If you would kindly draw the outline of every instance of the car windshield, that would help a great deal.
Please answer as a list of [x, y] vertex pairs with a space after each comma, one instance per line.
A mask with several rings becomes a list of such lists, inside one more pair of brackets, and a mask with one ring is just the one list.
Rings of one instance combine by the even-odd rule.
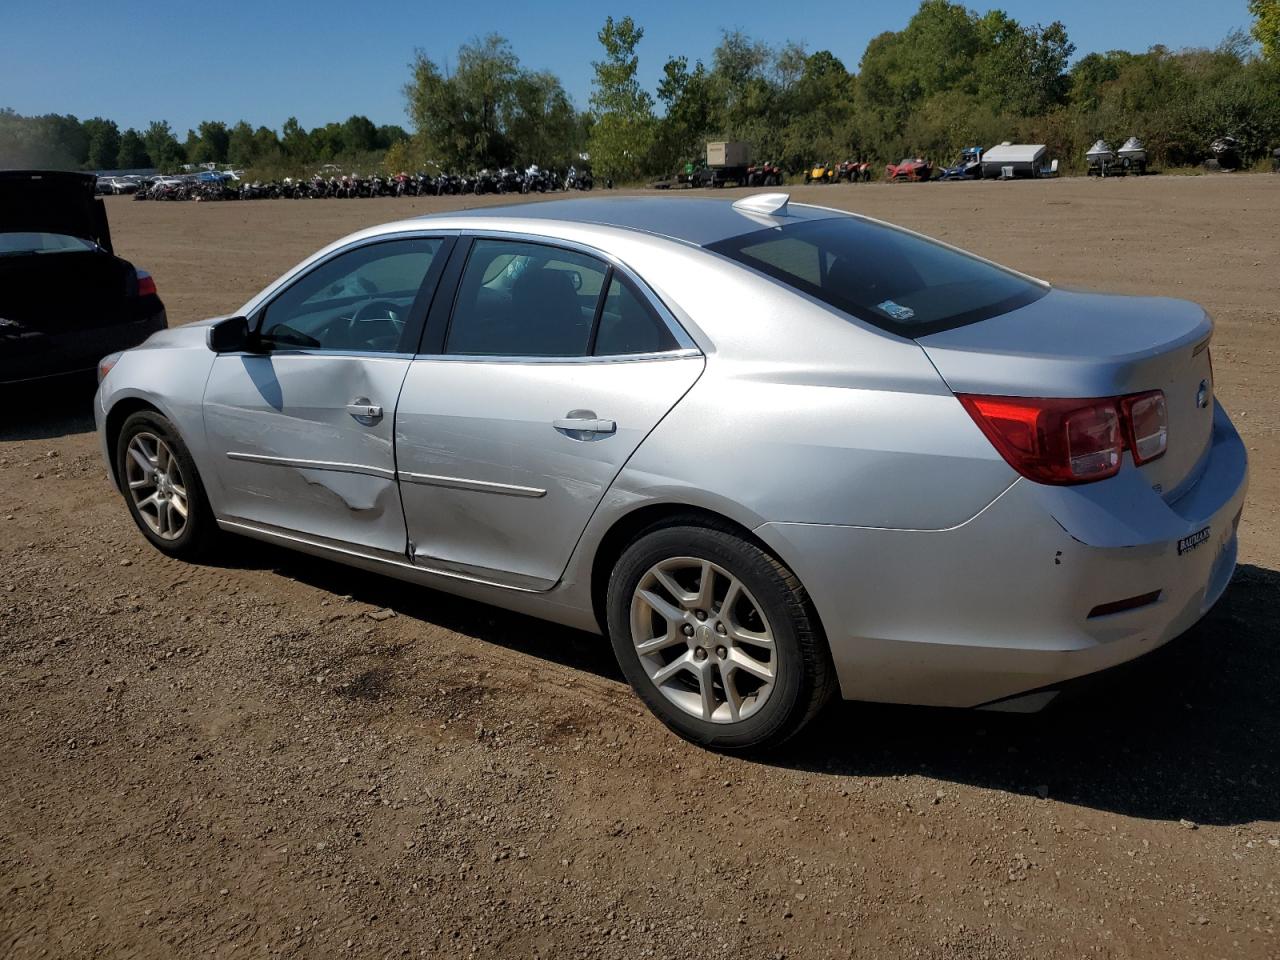
[[96, 245], [88, 240], [63, 234], [36, 232], [0, 232], [0, 257], [7, 256], [91, 250], [97, 249]]
[[757, 231], [713, 244], [709, 248], [859, 319], [896, 334], [914, 338], [986, 319], [1023, 306], [1045, 295], [1047, 288], [1010, 270], [898, 228], [855, 217], [838, 217]]

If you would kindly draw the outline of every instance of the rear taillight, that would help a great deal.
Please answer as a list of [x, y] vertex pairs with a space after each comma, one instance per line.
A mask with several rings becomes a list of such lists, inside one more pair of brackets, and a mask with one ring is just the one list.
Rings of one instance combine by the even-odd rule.
[[1135, 463], [1140, 465], [1151, 461], [1163, 455], [1167, 448], [1167, 434], [1168, 428], [1165, 396], [1162, 391], [1152, 391], [1147, 393], [1125, 397], [1120, 400], [1120, 410], [1126, 426], [1128, 445]]
[[1167, 442], [1167, 423], [1163, 393], [1155, 391], [1120, 398], [1090, 399], [1031, 398], [975, 395], [958, 395], [962, 404], [1005, 460], [1022, 475], [1037, 482], [1060, 485], [1086, 483], [1113, 477], [1120, 469], [1124, 449], [1131, 449], [1136, 464], [1147, 463], [1164, 453]]
[[136, 270], [137, 280], [137, 296], [157, 295], [157, 290], [156, 283], [151, 275], [146, 270]]

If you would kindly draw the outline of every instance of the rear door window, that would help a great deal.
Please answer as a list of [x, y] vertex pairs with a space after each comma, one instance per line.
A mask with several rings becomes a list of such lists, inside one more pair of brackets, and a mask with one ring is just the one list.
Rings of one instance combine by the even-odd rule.
[[447, 354], [518, 357], [580, 357], [588, 354], [594, 321], [609, 267], [592, 256], [545, 245], [504, 240], [475, 239], [458, 290], [444, 348]]

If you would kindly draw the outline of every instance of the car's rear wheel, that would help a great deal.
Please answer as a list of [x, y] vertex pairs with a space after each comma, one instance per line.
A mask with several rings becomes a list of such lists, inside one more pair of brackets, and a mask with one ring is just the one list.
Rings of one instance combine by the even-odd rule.
[[645, 703], [671, 730], [699, 745], [722, 750], [748, 750], [772, 747], [794, 735], [820, 710], [833, 689], [834, 672], [824, 637], [805, 591], [793, 573], [774, 556], [728, 527], [694, 525], [678, 522], [646, 530], [624, 551], [610, 578], [607, 600], [610, 639], [625, 676]]
[[168, 419], [153, 411], [140, 411], [131, 415], [122, 426], [116, 445], [117, 475], [132, 517], [139, 528], [151, 543], [165, 553], [185, 559], [195, 559], [207, 555], [217, 539], [218, 529], [193, 460], [176, 429]]

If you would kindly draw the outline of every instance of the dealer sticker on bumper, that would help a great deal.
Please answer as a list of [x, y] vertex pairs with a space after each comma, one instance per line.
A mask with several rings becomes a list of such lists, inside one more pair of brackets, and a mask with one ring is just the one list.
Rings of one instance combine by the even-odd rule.
[[1210, 533], [1210, 527], [1206, 527], [1192, 534], [1182, 538], [1178, 541], [1177, 548], [1178, 554], [1181, 555], [1194, 549], [1209, 539]]

